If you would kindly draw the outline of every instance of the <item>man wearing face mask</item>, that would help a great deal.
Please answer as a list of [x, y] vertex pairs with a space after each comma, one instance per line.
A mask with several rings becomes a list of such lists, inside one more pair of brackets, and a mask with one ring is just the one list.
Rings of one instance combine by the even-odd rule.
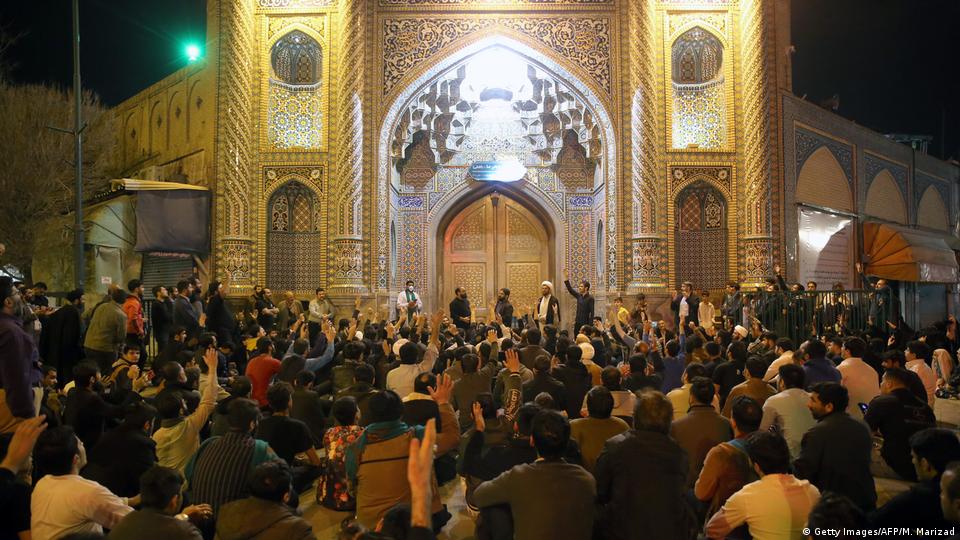
[[22, 317], [26, 309], [19, 292], [13, 285], [11, 277], [0, 277], [0, 360], [0, 410], [0, 432], [11, 432], [24, 419], [34, 417], [39, 406], [39, 399], [38, 395], [42, 396], [38, 386], [41, 376], [38, 351], [33, 340], [23, 329]]
[[457, 328], [464, 332], [469, 328], [471, 321], [471, 309], [466, 289], [462, 287], [457, 287], [455, 291], [455, 297], [451, 302], [449, 306], [450, 310], [450, 317]]
[[406, 306], [406, 315], [408, 323], [412, 323], [414, 315], [422, 310], [422, 302], [420, 296], [414, 289], [414, 281], [408, 280], [405, 285], [405, 290], [399, 293], [397, 300], [397, 317], [399, 320], [401, 306]]

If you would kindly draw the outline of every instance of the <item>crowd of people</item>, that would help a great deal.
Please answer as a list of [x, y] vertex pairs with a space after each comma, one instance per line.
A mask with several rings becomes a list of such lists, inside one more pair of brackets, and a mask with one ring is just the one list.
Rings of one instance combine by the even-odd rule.
[[[481, 318], [462, 287], [447, 309], [427, 314], [412, 281], [407, 283], [389, 317], [357, 300], [345, 318], [322, 289], [306, 304], [287, 291], [276, 302], [269, 288], [256, 287], [249, 299], [231, 297], [229, 283], [213, 281], [205, 288], [195, 279], [153, 288], [149, 304], [139, 280], [111, 289], [95, 306], [84, 307], [82, 291], [74, 291], [54, 310], [41, 283], [29, 288], [0, 277], [0, 457], [0, 538], [221, 538], [314, 538], [316, 533], [300, 513], [307, 493], [322, 507], [345, 513], [339, 538], [433, 538], [452, 519], [440, 486], [462, 481], [466, 516], [479, 539], [567, 539], [820, 538], [826, 530], [906, 527], [949, 532], [960, 520], [960, 440], [954, 430], [938, 426], [932, 404], [960, 387], [956, 318], [914, 332], [895, 313], [895, 295], [880, 281], [863, 307], [870, 323], [857, 331], [842, 323], [854, 306], [839, 292], [835, 302], [809, 302], [800, 285], [786, 285], [778, 270], [766, 293], [747, 300], [733, 283], [718, 306], [685, 282], [671, 299], [672, 318], [655, 320], [641, 295], [631, 309], [618, 297], [599, 315], [589, 282], [563, 283], [576, 307], [573, 326], [561, 322], [560, 299], [548, 280], [534, 305], [514, 307], [506, 288]], [[893, 479], [906, 488], [888, 500], [878, 501], [876, 479]]]

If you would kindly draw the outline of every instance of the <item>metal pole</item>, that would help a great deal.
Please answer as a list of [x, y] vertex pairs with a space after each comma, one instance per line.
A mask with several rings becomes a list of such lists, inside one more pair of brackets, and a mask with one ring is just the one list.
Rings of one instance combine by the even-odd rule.
[[82, 204], [83, 196], [82, 155], [82, 94], [80, 72], [79, 0], [73, 0], [72, 4], [73, 18], [73, 63], [74, 71], [73, 84], [75, 109], [74, 114], [74, 127], [73, 132], [75, 143], [74, 159], [75, 163], [75, 210], [74, 233], [74, 262], [75, 288], [82, 288], [85, 282], [84, 275], [84, 245], [83, 212]]

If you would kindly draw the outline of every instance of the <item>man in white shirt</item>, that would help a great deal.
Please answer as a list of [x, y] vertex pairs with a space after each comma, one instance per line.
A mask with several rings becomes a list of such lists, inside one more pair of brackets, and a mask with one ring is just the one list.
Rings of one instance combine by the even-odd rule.
[[768, 432], [772, 426], [776, 426], [776, 430], [786, 439], [792, 460], [799, 456], [802, 438], [805, 433], [817, 423], [808, 407], [809, 394], [804, 391], [805, 381], [805, 372], [801, 366], [793, 364], [788, 364], [780, 367], [778, 372], [779, 378], [778, 385], [779, 393], [768, 398], [763, 405], [763, 415], [759, 430]]
[[139, 496], [130, 499], [118, 497], [99, 483], [82, 478], [78, 473], [86, 463], [85, 448], [69, 426], [61, 426], [48, 429], [40, 435], [34, 453], [34, 459], [39, 470], [47, 474], [36, 483], [31, 498], [31, 530], [33, 538], [42, 539], [58, 538], [73, 533], [87, 533], [102, 534], [104, 529], [111, 529], [139, 503]]
[[[420, 373], [432, 370], [439, 353], [439, 325], [442, 318], [442, 312], [438, 312], [431, 317], [430, 336], [429, 344], [421, 360], [419, 344], [408, 342], [399, 349], [400, 365], [388, 372], [386, 379], [386, 388], [392, 390], [401, 396], [405, 396], [413, 392], [414, 380]], [[389, 339], [393, 338], [393, 327], [388, 325], [387, 330]]]
[[710, 292], [704, 289], [701, 293], [701, 299], [698, 310], [698, 318], [701, 326], [705, 329], [715, 327], [716, 309], [710, 300]]
[[205, 352], [203, 360], [207, 367], [207, 375], [200, 403], [192, 414], [187, 415], [186, 404], [179, 394], [171, 393], [160, 396], [156, 401], [161, 421], [161, 427], [151, 436], [157, 445], [156, 450], [159, 465], [175, 469], [183, 473], [190, 459], [200, 446], [200, 432], [213, 412], [220, 387], [216, 376], [218, 363], [218, 352], [212, 344]]
[[841, 374], [841, 383], [849, 392], [849, 403], [846, 410], [852, 418], [862, 420], [863, 414], [859, 406], [860, 403], [869, 404], [872, 399], [880, 394], [879, 377], [875, 369], [861, 360], [867, 346], [862, 339], [855, 337], [845, 339], [841, 353], [843, 360], [837, 367]]
[[927, 402], [932, 407], [934, 406], [936, 387], [937, 389], [937, 376], [929, 364], [931, 360], [931, 351], [929, 347], [925, 342], [919, 341], [912, 341], [907, 344], [905, 352], [906, 363], [905, 368], [917, 374], [922, 381], [927, 394]]
[[781, 436], [760, 430], [751, 434], [746, 439], [746, 450], [760, 479], [746, 485], [731, 496], [717, 513], [713, 515], [705, 527], [705, 536], [709, 538], [725, 538], [737, 527], [746, 524], [753, 540], [780, 540], [784, 539], [799, 540], [806, 538], [804, 532], [808, 514], [820, 497], [819, 490], [807, 480], [800, 480], [789, 473], [790, 467], [789, 451], [785, 440]]
[[418, 313], [422, 310], [422, 302], [420, 296], [414, 289], [414, 281], [408, 280], [405, 285], [405, 289], [398, 294], [396, 305], [399, 319], [403, 312], [400, 308], [405, 306], [405, 311], [408, 323], [412, 323], [414, 315]]
[[770, 383], [777, 377], [778, 371], [781, 366], [794, 363], [794, 353], [795, 347], [792, 341], [788, 338], [780, 338], [776, 340], [775, 352], [778, 356], [771, 364], [768, 368], [764, 376], [764, 381]]

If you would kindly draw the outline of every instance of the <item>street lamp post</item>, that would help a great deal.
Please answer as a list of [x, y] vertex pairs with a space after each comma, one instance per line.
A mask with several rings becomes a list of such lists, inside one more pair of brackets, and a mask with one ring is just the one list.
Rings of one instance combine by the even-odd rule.
[[75, 288], [80, 289], [84, 284], [84, 245], [83, 212], [82, 202], [83, 197], [82, 156], [82, 94], [80, 72], [79, 0], [73, 0], [72, 4], [73, 16], [73, 61], [74, 75], [73, 79], [74, 95], [74, 122], [73, 131], [75, 146], [74, 152], [75, 168], [75, 208], [74, 231], [74, 264]]

